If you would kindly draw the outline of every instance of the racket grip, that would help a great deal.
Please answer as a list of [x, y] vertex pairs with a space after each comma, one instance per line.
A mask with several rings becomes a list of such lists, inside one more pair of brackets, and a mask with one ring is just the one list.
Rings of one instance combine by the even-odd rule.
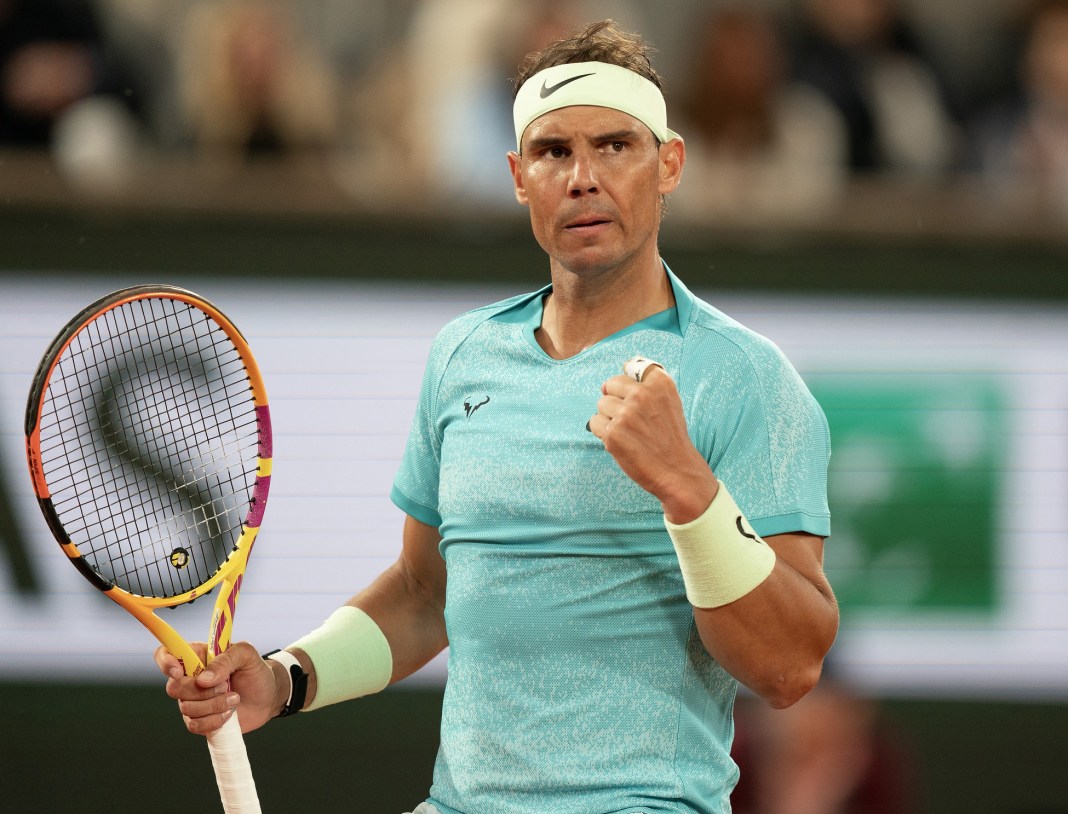
[[226, 814], [258, 814], [261, 810], [236, 710], [222, 727], [207, 736], [207, 740], [223, 805], [223, 809]]

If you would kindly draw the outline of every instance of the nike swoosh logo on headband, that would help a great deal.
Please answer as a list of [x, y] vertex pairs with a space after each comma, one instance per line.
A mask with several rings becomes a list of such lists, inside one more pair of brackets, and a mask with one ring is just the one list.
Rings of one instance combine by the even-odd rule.
[[540, 90], [540, 97], [544, 99], [551, 95], [564, 86], [579, 79], [595, 74], [591, 72], [592, 73], [583, 74], [571, 77], [561, 81], [554, 85], [550, 86], [544, 82]]

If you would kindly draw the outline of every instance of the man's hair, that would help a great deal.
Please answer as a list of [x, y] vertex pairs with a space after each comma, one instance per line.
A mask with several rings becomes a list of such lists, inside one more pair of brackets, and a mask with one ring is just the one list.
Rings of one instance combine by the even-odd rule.
[[650, 58], [655, 49], [638, 34], [623, 31], [613, 20], [607, 19], [595, 23], [574, 34], [551, 43], [540, 51], [527, 54], [519, 65], [518, 74], [514, 80], [513, 97], [530, 76], [555, 65], [594, 61], [612, 64], [628, 69], [644, 77], [663, 90], [662, 80], [652, 65]]

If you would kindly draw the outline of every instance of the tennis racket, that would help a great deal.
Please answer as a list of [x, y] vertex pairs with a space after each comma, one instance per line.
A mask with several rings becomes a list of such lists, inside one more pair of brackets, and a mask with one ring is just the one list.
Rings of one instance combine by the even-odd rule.
[[[258, 367], [242, 334], [218, 309], [194, 293], [167, 285], [144, 285], [116, 291], [87, 307], [69, 322], [48, 348], [34, 376], [28, 401], [25, 426], [29, 467], [36, 495], [48, 525], [66, 555], [87, 580], [139, 620], [183, 665], [186, 675], [198, 675], [206, 666], [186, 640], [155, 614], [158, 609], [188, 603], [220, 587], [210, 622], [207, 662], [229, 646], [237, 598], [266, 504], [272, 467], [272, 434], [266, 395]], [[207, 739], [225, 812], [259, 812], [260, 808], [236, 713]]]

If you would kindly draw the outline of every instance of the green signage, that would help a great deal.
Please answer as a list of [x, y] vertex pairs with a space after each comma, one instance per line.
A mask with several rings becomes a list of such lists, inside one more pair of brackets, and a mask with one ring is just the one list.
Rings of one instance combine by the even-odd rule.
[[825, 550], [826, 571], [844, 610], [991, 611], [998, 602], [997, 524], [1007, 426], [1005, 411], [995, 377], [972, 374], [900, 371], [886, 374], [825, 373], [805, 376], [830, 421], [833, 451], [829, 479], [832, 533]]

